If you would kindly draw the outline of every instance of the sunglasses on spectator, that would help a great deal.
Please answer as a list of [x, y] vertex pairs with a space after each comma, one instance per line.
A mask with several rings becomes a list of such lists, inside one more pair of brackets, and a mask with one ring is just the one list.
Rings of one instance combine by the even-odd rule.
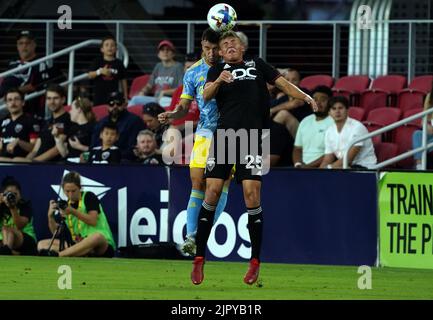
[[124, 104], [123, 103], [123, 101], [119, 100], [111, 100], [113, 101], [109, 101], [109, 106], [120, 105]]

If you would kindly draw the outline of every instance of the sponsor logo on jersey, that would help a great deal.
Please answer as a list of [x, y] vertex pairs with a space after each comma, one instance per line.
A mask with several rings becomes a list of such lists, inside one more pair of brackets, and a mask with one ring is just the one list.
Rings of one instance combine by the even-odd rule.
[[255, 73], [256, 69], [253, 67], [246, 68], [248, 69], [240, 68], [231, 71], [234, 80], [256, 80], [254, 79], [258, 76]]
[[17, 133], [21, 132], [23, 128], [22, 124], [18, 124], [14, 127], [16, 128], [14, 129], [16, 133]]
[[226, 65], [222, 68], [225, 69], [223, 70], [231, 68], [231, 66], [227, 64], [225, 64]]

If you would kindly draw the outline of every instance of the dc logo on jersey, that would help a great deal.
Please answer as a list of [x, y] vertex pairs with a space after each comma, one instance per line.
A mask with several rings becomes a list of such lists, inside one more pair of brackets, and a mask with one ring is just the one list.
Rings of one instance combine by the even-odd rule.
[[207, 164], [206, 165], [208, 170], [211, 171], [212, 171], [215, 166], [215, 158], [211, 157], [209, 157], [207, 161]]
[[253, 80], [258, 76], [252, 72], [257, 70], [253, 67], [249, 67], [251, 68], [244, 69], [242, 68], [236, 69], [232, 71], [233, 79], [236, 80]]
[[107, 160], [109, 157], [110, 156], [110, 152], [108, 151], [104, 152], [103, 152], [101, 156], [103, 160]]
[[15, 129], [14, 129], [16, 133], [22, 132], [20, 131], [24, 128], [23, 127], [21, 124], [17, 124], [15, 127]]

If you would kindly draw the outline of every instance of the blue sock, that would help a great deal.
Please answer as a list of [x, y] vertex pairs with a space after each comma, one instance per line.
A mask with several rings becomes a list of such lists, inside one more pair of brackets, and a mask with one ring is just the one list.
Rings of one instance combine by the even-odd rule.
[[214, 220], [214, 224], [216, 223], [219, 217], [224, 210], [226, 206], [227, 202], [228, 192], [228, 188], [224, 188], [220, 196], [220, 198], [216, 208]]
[[195, 234], [197, 230], [198, 218], [204, 197], [204, 192], [197, 190], [192, 189], [189, 200], [187, 210], [187, 236], [190, 236]]

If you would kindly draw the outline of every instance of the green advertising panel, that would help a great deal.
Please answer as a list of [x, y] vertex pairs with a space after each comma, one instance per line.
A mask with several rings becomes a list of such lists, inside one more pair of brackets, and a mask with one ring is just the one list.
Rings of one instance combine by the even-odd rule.
[[381, 266], [420, 268], [426, 268], [433, 269], [433, 173], [415, 173], [390, 172], [386, 173], [382, 173], [379, 185], [379, 210], [380, 242], [380, 262]]

